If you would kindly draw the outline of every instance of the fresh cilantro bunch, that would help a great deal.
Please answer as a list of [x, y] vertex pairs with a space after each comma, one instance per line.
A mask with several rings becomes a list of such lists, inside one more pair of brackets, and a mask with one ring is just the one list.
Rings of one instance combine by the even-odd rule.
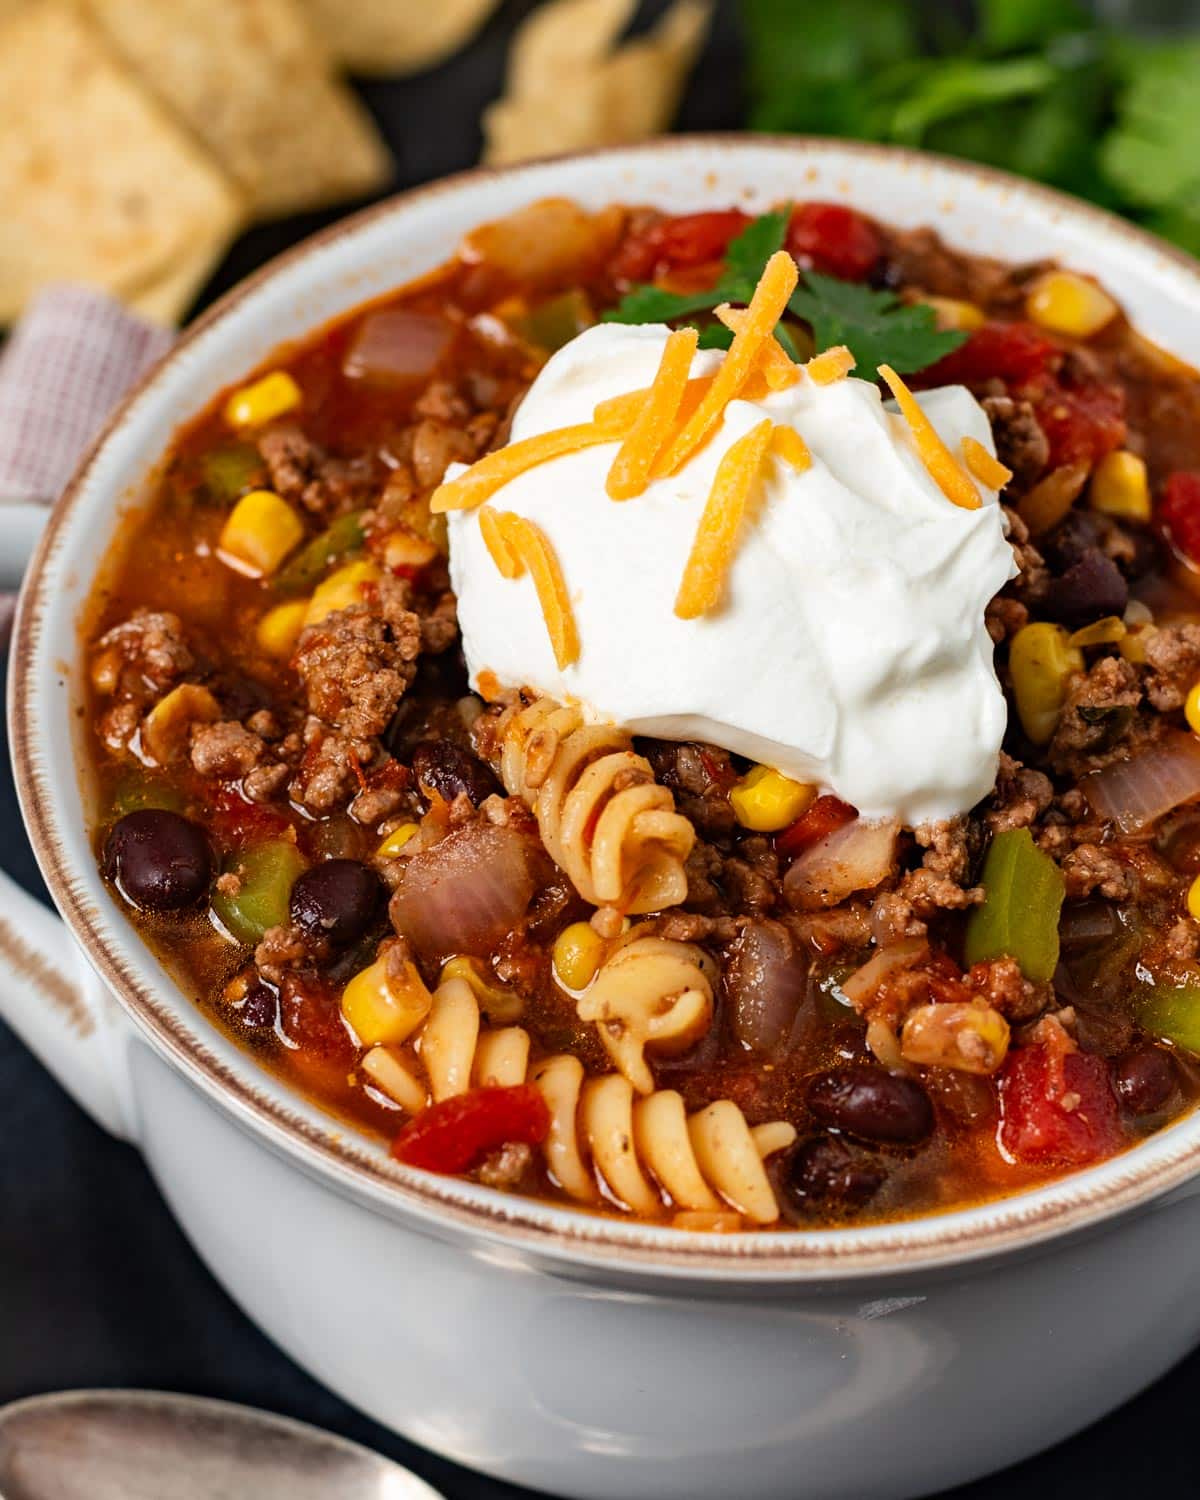
[[[809, 271], [804, 273], [788, 304], [790, 314], [810, 327], [817, 349], [846, 344], [856, 358], [856, 376], [875, 380], [879, 364], [888, 363], [901, 374], [923, 369], [962, 343], [963, 333], [938, 330], [933, 309], [923, 304], [903, 305], [894, 294]], [[784, 245], [790, 216], [790, 205], [754, 220], [727, 247], [724, 273], [712, 290], [679, 294], [654, 285], [635, 286], [605, 320], [626, 323], [698, 323], [698, 315], [725, 303], [745, 306], [750, 300], [768, 259]], [[701, 348], [727, 348], [733, 339], [732, 332], [717, 321], [701, 327]], [[778, 324], [775, 336], [793, 358], [799, 357], [785, 323]]]
[[1104, 25], [1078, 0], [978, 0], [975, 25], [967, 28], [956, 5], [918, 9], [904, 0], [741, 0], [752, 129], [826, 134], [912, 145], [980, 161], [1057, 186], [1140, 220], [1197, 254], [1200, 248], [1200, 35], [1150, 43]]

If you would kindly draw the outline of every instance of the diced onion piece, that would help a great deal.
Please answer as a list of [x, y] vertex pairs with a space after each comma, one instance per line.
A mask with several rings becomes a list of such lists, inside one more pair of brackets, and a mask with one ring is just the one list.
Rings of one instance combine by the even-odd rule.
[[343, 359], [344, 376], [371, 384], [390, 385], [429, 377], [446, 353], [453, 338], [454, 327], [440, 316], [401, 309], [386, 309], [369, 314], [360, 325]]
[[795, 261], [785, 251], [778, 251], [769, 259], [746, 312], [741, 330], [736, 334], [721, 366], [699, 406], [668, 448], [658, 468], [665, 474], [674, 473], [705, 440], [721, 416], [728, 402], [737, 396], [750, 373], [756, 366], [765, 340], [770, 337], [797, 283], [798, 273]]
[[836, 905], [855, 892], [874, 889], [891, 873], [895, 865], [898, 825], [894, 821], [874, 822], [858, 819], [843, 826], [802, 853], [789, 869], [784, 881], [784, 896], [794, 908], [809, 911]]
[[856, 360], [847, 346], [838, 345], [823, 351], [809, 360], [805, 366], [806, 371], [813, 382], [819, 385], [828, 385], [846, 377], [855, 366]]
[[1200, 743], [1189, 736], [1178, 735], [1161, 745], [1085, 776], [1079, 784], [1090, 806], [1099, 816], [1113, 820], [1122, 832], [1128, 834], [1139, 832], [1175, 808], [1200, 798]]
[[[759, 356], [759, 367], [770, 390], [782, 390], [794, 385], [800, 378], [800, 369], [786, 352], [776, 337], [773, 335], [764, 341]], [[746, 313], [744, 309], [733, 308], [728, 304], [721, 304], [714, 310], [718, 320], [735, 334], [745, 326]]]
[[517, 441], [486, 455], [461, 475], [440, 485], [431, 496], [430, 511], [435, 514], [452, 510], [474, 508], [488, 499], [507, 483], [532, 468], [568, 453], [614, 440], [622, 436], [622, 426], [615, 421], [573, 425]]
[[610, 499], [621, 501], [640, 495], [646, 488], [652, 467], [678, 416], [698, 342], [698, 331], [691, 327], [670, 333], [654, 381], [633, 423], [624, 438], [607, 476], [606, 489]]
[[789, 464], [795, 472], [802, 472], [810, 467], [812, 463], [811, 453], [802, 436], [793, 428], [782, 425], [775, 425], [772, 430], [769, 447], [772, 455]]
[[911, 432], [919, 455], [926, 468], [945, 496], [958, 507], [971, 510], [980, 508], [982, 500], [971, 478], [953, 456], [903, 380], [889, 365], [879, 365], [879, 374], [888, 386]]
[[861, 1011], [884, 982], [894, 974], [914, 966], [929, 953], [927, 939], [917, 937], [904, 939], [881, 948], [864, 964], [842, 981], [841, 991], [854, 1007]]
[[768, 445], [773, 424], [767, 418], [733, 443], [721, 459], [693, 544], [676, 599], [674, 614], [683, 619], [695, 619], [714, 607], [719, 602], [726, 574], [733, 561], [751, 487], [759, 473]]
[[965, 464], [971, 475], [989, 488], [997, 490], [1003, 489], [1013, 477], [1012, 471], [1005, 466], [976, 439], [970, 436], [963, 436], [961, 446]]
[[625, 212], [606, 209], [592, 215], [569, 198], [551, 197], [535, 201], [498, 220], [474, 228], [462, 243], [461, 256], [469, 262], [482, 261], [511, 275], [525, 284], [552, 281], [564, 272], [604, 257], [621, 231]]

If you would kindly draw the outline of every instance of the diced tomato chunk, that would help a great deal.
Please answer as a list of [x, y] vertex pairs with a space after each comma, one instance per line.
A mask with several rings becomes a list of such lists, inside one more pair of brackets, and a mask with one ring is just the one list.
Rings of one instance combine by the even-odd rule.
[[1168, 476], [1163, 496], [1158, 507], [1158, 517], [1174, 547], [1192, 564], [1200, 567], [1200, 473], [1188, 471], [1176, 471]]
[[550, 1113], [542, 1096], [533, 1085], [478, 1088], [430, 1106], [415, 1117], [399, 1132], [391, 1150], [397, 1161], [439, 1173], [458, 1174], [469, 1170], [491, 1151], [509, 1143], [539, 1144], [546, 1139], [550, 1128]]
[[998, 1079], [1001, 1108], [1000, 1143], [1010, 1156], [1023, 1163], [1078, 1167], [1107, 1158], [1123, 1144], [1117, 1101], [1110, 1084], [1107, 1066], [1101, 1057], [1076, 1051], [1057, 1057], [1044, 1043], [1021, 1046], [1008, 1057]]
[[1049, 441], [1050, 449], [1048, 464], [1050, 468], [1081, 462], [1092, 465], [1123, 443], [1126, 433], [1124, 393], [1121, 387], [1100, 383], [1066, 386], [1048, 377], [1048, 392], [1034, 402], [1036, 416]]
[[920, 384], [931, 388], [948, 384], [975, 385], [996, 377], [1013, 387], [1022, 386], [1046, 373], [1052, 360], [1062, 351], [1035, 326], [1024, 322], [988, 321], [972, 333], [966, 341], [920, 374]]
[[846, 280], [861, 281], [869, 275], [882, 254], [882, 241], [877, 231], [867, 218], [844, 205], [820, 202], [810, 202], [799, 205], [792, 214], [785, 246], [802, 267], [809, 268]]
[[212, 799], [211, 826], [219, 841], [225, 844], [243, 844], [276, 837], [286, 832], [290, 822], [285, 814], [267, 804], [252, 803], [242, 797], [235, 788], [221, 786]]
[[729, 243], [750, 223], [749, 217], [738, 209], [696, 213], [662, 219], [641, 233], [628, 236], [618, 249], [610, 264], [610, 272], [618, 281], [645, 282], [673, 271], [722, 260]]
[[778, 852], [788, 858], [794, 858], [804, 851], [858, 816], [856, 808], [832, 795], [824, 795], [816, 799], [796, 821], [776, 836], [775, 845]]

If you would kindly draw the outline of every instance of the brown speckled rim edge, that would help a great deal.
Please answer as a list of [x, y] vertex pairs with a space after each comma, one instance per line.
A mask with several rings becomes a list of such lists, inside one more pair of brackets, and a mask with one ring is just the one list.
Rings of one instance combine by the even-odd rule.
[[[340, 1131], [319, 1129], [287, 1105], [287, 1090], [246, 1059], [246, 1069], [234, 1070], [142, 982], [121, 952], [120, 940], [138, 941], [132, 932], [110, 932], [78, 872], [68, 868], [56, 825], [55, 788], [43, 770], [36, 749], [42, 728], [31, 686], [51, 602], [44, 591], [46, 568], [60, 546], [98, 455], [169, 363], [217, 322], [227, 319], [265, 283], [312, 252], [415, 200], [454, 192], [483, 178], [519, 177], [542, 162], [506, 168], [476, 168], [400, 194], [338, 222], [272, 261], [241, 283], [190, 326], [173, 348], [130, 392], [103, 428], [53, 511], [27, 574], [13, 637], [9, 714], [18, 791], [29, 835], [50, 891], [85, 953], [143, 1034], [193, 1082], [267, 1142], [344, 1195], [365, 1200], [394, 1218], [416, 1218], [436, 1232], [464, 1231], [477, 1242], [528, 1249], [556, 1263], [747, 1286], [777, 1282], [835, 1282], [867, 1276], [913, 1274], [1029, 1248], [1113, 1218], [1187, 1182], [1200, 1168], [1200, 1145], [1188, 1137], [1174, 1142], [1150, 1161], [1145, 1147], [1047, 1187], [950, 1214], [857, 1229], [702, 1237], [475, 1190], [478, 1201], [465, 1201], [462, 1183], [405, 1171]], [[929, 153], [825, 138], [709, 134], [679, 137], [557, 158], [561, 161], [665, 155], [699, 146], [727, 153], [763, 148], [886, 160], [905, 166], [928, 164], [957, 177], [1021, 193], [1109, 237], [1123, 238], [1200, 276], [1200, 265], [1184, 252], [1091, 205], [1000, 171]]]

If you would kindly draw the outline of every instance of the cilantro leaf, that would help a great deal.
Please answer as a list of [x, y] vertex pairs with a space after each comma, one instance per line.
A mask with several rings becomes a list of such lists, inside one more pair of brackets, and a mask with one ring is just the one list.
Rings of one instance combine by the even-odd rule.
[[1200, 42], [1173, 41], [1169, 44], [1128, 48], [1123, 59], [1128, 79], [1118, 101], [1117, 120], [1102, 149], [1101, 160], [1106, 175], [1132, 202], [1156, 209], [1192, 198], [1200, 191], [1200, 100], [1196, 88], [1197, 71], [1200, 67]]
[[616, 307], [604, 313], [603, 321], [631, 324], [664, 323], [685, 319], [698, 312], [710, 310], [726, 298], [713, 290], [687, 294], [679, 294], [654, 285], [641, 285], [633, 288], [624, 296]]
[[729, 349], [734, 335], [732, 331], [719, 322], [715, 322], [702, 329], [699, 336], [698, 346], [700, 350], [717, 349]]
[[856, 357], [855, 376], [874, 381], [881, 363], [888, 363], [901, 374], [924, 368], [959, 346], [966, 336], [961, 332], [937, 330], [933, 309], [922, 304], [903, 305], [894, 294], [808, 271], [789, 302], [790, 310], [811, 326], [818, 350], [845, 343]]
[[783, 247], [791, 215], [791, 204], [785, 204], [781, 209], [761, 215], [750, 223], [728, 246], [726, 254], [726, 269], [716, 289], [721, 301], [748, 303], [765, 266], [770, 257]]

